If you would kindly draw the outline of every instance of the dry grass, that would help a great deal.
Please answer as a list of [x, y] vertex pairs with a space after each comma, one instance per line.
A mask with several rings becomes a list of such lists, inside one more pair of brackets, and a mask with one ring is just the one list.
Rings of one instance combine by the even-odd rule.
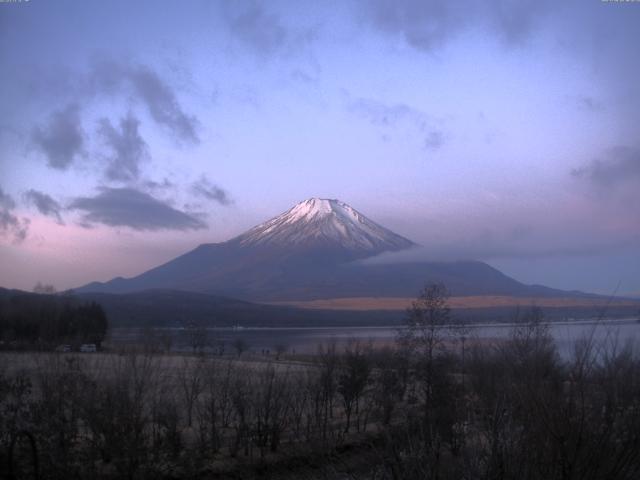
[[[526, 307], [533, 305], [541, 307], [603, 307], [607, 304], [620, 307], [624, 306], [640, 308], [640, 301], [618, 299], [610, 302], [606, 299], [594, 298], [557, 297], [553, 298], [537, 297], [491, 296], [459, 296], [449, 298], [449, 306], [454, 309], [467, 308]], [[275, 305], [286, 305], [309, 309], [346, 310], [366, 311], [371, 310], [388, 310], [392, 311], [403, 310], [409, 307], [414, 299], [402, 297], [351, 297], [347, 298], [338, 298], [302, 301], [271, 302]]]

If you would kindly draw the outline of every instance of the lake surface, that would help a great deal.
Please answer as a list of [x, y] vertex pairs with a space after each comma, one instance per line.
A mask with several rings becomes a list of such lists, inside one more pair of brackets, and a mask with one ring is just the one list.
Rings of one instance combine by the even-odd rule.
[[[347, 345], [349, 341], [370, 342], [377, 346], [394, 343], [400, 327], [301, 327], [297, 328], [223, 328], [207, 329], [207, 351], [222, 347], [226, 353], [232, 352], [237, 341], [242, 340], [248, 351], [260, 354], [273, 354], [279, 346], [290, 353], [315, 353], [320, 345], [336, 344], [339, 349]], [[640, 322], [634, 318], [614, 320], [552, 323], [548, 323], [550, 333], [556, 341], [561, 355], [568, 356], [572, 353], [576, 341], [590, 337], [598, 344], [619, 345], [640, 340]], [[514, 330], [514, 324], [467, 325], [465, 336], [469, 341], [497, 340], [508, 338]], [[152, 334], [157, 337], [168, 335], [171, 339], [171, 349], [177, 351], [187, 351], [191, 349], [187, 330], [178, 328], [154, 329]], [[149, 335], [149, 330], [129, 329], [114, 329], [112, 340], [121, 343], [143, 343]]]

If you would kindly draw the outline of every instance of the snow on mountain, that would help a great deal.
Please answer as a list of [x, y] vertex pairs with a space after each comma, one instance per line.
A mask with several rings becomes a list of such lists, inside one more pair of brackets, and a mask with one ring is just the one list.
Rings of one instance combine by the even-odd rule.
[[415, 244], [407, 239], [390, 231], [369, 219], [345, 203], [335, 199], [310, 198], [296, 205], [286, 212], [253, 228], [235, 239], [243, 246], [273, 246], [293, 248], [308, 248], [320, 246], [340, 248], [370, 254], [386, 251], [395, 251], [411, 247]]

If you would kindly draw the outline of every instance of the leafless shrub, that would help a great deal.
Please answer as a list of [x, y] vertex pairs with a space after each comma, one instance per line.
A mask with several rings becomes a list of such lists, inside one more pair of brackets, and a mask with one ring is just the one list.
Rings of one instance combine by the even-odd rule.
[[[289, 462], [293, 469], [307, 457], [332, 468], [319, 468], [316, 477], [350, 474], [349, 478], [404, 479], [440, 478], [467, 479], [634, 479], [640, 477], [640, 360], [633, 346], [610, 336], [599, 344], [592, 335], [577, 343], [572, 358], [562, 360], [538, 311], [524, 312], [510, 337], [495, 344], [469, 342], [464, 364], [460, 362], [461, 350], [441, 338], [442, 330], [431, 332], [412, 349], [401, 343], [397, 349], [377, 350], [352, 342], [342, 353], [334, 345], [322, 346], [311, 364], [200, 356], [111, 354], [88, 356], [66, 354], [36, 355], [21, 368], [0, 369], [0, 470], [5, 475], [10, 447], [14, 443], [14, 472], [26, 473], [34, 464], [28, 438], [32, 438], [42, 478], [195, 478], [213, 476], [212, 468], [242, 468], [242, 478], [260, 477], [270, 463]], [[372, 451], [365, 461], [358, 457]]]

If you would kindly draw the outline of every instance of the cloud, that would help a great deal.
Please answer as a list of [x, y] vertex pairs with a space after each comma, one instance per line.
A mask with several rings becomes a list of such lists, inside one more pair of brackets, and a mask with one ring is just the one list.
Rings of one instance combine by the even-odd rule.
[[640, 189], [640, 149], [626, 146], [617, 146], [608, 150], [604, 159], [596, 159], [584, 166], [573, 170], [572, 173], [575, 177], [589, 180], [594, 184], [602, 187], [613, 188], [621, 187], [625, 185], [632, 185], [636, 188]]
[[40, 126], [36, 126], [33, 130], [31, 136], [32, 143], [44, 153], [47, 158], [47, 162], [50, 167], [62, 170], [67, 169], [78, 155], [82, 154], [84, 142], [84, 134], [81, 127], [80, 110], [77, 104], [72, 103], [60, 110], [54, 111], [51, 115], [48, 122], [44, 127]]
[[156, 122], [169, 128], [176, 136], [182, 140], [194, 143], [199, 143], [199, 138], [196, 132], [196, 128], [198, 124], [196, 117], [188, 115], [183, 111], [177, 100], [173, 91], [159, 76], [156, 72], [145, 66], [138, 66], [130, 69], [128, 75], [138, 96], [146, 105], [151, 116]]
[[138, 65], [106, 59], [101, 59], [93, 62], [87, 85], [88, 93], [92, 95], [104, 94], [109, 95], [119, 94], [129, 91], [133, 93], [136, 99], [142, 102], [155, 122], [167, 128], [178, 140], [196, 144], [200, 141], [197, 131], [199, 122], [196, 116], [187, 114], [180, 104], [173, 89], [155, 70], [145, 65]]
[[581, 94], [572, 94], [570, 95], [565, 95], [562, 99], [566, 105], [578, 111], [593, 114], [597, 114], [603, 112], [605, 109], [604, 103], [597, 98], [593, 96]]
[[3, 191], [0, 186], [0, 236], [5, 237], [11, 237], [15, 243], [20, 243], [26, 238], [30, 221], [26, 218], [19, 219], [13, 212], [16, 206], [15, 202], [11, 196]]
[[445, 142], [445, 133], [437, 126], [437, 122], [427, 114], [419, 110], [402, 103], [392, 105], [388, 105], [372, 99], [362, 98], [356, 98], [348, 103], [347, 108], [352, 112], [368, 120], [374, 125], [386, 128], [392, 128], [401, 123], [406, 122], [412, 125], [419, 133], [423, 138], [423, 147], [428, 150], [436, 150], [442, 147]]
[[62, 209], [59, 203], [50, 196], [42, 192], [30, 188], [24, 195], [25, 200], [29, 203], [33, 204], [41, 214], [54, 218], [58, 224], [64, 224], [60, 213]]
[[262, 5], [252, 1], [245, 10], [238, 15], [231, 19], [230, 26], [233, 33], [246, 44], [260, 52], [265, 53], [270, 53], [279, 49], [285, 44], [287, 35], [285, 28], [279, 22], [277, 15], [266, 13]]
[[131, 188], [114, 188], [102, 187], [99, 194], [93, 197], [79, 197], [72, 202], [68, 209], [83, 211], [83, 223], [90, 225], [97, 223], [117, 227], [129, 227], [136, 230], [154, 231], [159, 230], [192, 230], [203, 229], [207, 227], [202, 221], [184, 212], [177, 210], [165, 203], [147, 194]]
[[583, 95], [577, 97], [576, 100], [579, 108], [592, 112], [597, 112], [602, 111], [603, 107], [602, 103], [590, 96]]
[[540, 21], [549, 10], [555, 6], [551, 0], [486, 0], [483, 5], [488, 15], [489, 27], [493, 27], [494, 32], [508, 45], [514, 45], [523, 44], [532, 34]]
[[467, 9], [460, 8], [460, 4], [455, 5], [451, 2], [447, 2], [424, 0], [375, 0], [371, 2], [365, 2], [365, 16], [376, 28], [385, 33], [401, 36], [409, 45], [424, 51], [430, 51], [440, 46], [457, 33], [468, 19]]
[[445, 141], [443, 132], [435, 130], [428, 133], [425, 139], [425, 148], [432, 150], [436, 150], [443, 146]]
[[521, 44], [532, 34], [540, 19], [554, 4], [548, 0], [463, 0], [456, 2], [445, 2], [438, 0], [374, 0], [369, 2], [358, 3], [365, 20], [376, 29], [386, 34], [400, 36], [408, 45], [425, 52], [432, 52], [440, 48], [466, 29], [481, 27], [495, 35], [507, 45]]
[[265, 56], [277, 53], [289, 53], [308, 43], [312, 40], [314, 33], [312, 29], [289, 28], [282, 23], [278, 15], [266, 11], [264, 7], [268, 3], [253, 1], [234, 2], [233, 7], [227, 14], [230, 32], [243, 44], [256, 53]]
[[227, 191], [216, 185], [211, 182], [203, 175], [199, 180], [193, 183], [191, 189], [194, 194], [208, 200], [213, 201], [225, 206], [232, 204], [233, 202]]
[[99, 123], [98, 132], [107, 147], [112, 151], [112, 155], [107, 157], [109, 162], [106, 172], [107, 179], [118, 181], [126, 181], [138, 179], [140, 172], [140, 164], [148, 155], [147, 144], [141, 136], [139, 132], [139, 120], [130, 112], [127, 116], [122, 118], [118, 129], [112, 125], [109, 119], [104, 118], [100, 119]]
[[148, 180], [143, 183], [144, 188], [152, 191], [159, 190], [164, 190], [176, 188], [176, 184], [172, 182], [167, 178], [165, 177], [161, 182], [152, 180]]
[[[542, 225], [538, 225], [539, 229], [535, 229], [528, 225], [512, 225], [506, 224], [494, 225], [485, 229], [474, 227], [465, 229], [462, 235], [449, 230], [444, 232], [441, 239], [427, 238], [413, 248], [397, 252], [387, 252], [360, 261], [366, 264], [385, 264], [423, 262], [460, 261], [484, 259], [504, 259], [508, 258], [529, 259], [589, 256], [637, 247], [640, 236], [636, 234], [625, 237], [587, 235], [588, 229], [583, 229], [573, 235], [567, 234], [560, 235], [547, 229]], [[486, 221], [491, 221], [488, 216]]]

